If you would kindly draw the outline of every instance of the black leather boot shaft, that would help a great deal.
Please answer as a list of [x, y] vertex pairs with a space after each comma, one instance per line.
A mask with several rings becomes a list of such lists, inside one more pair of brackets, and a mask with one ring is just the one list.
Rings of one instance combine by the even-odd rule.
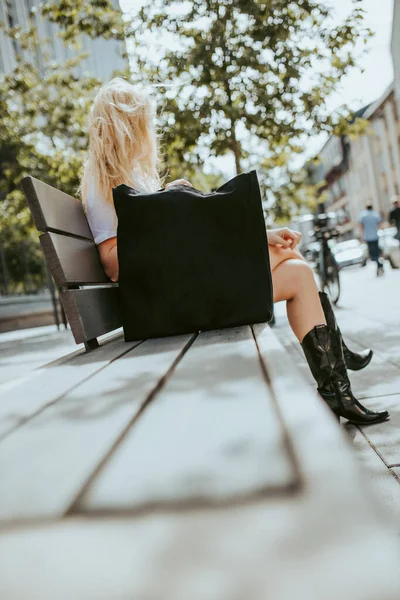
[[329, 329], [336, 331], [339, 333], [342, 339], [342, 344], [343, 352], [346, 368], [355, 371], [361, 370], [369, 364], [373, 355], [373, 350], [367, 349], [359, 353], [355, 353], [348, 348], [344, 341], [340, 330], [337, 324], [336, 318], [330, 301], [328, 295], [323, 292], [319, 292], [321, 304]]
[[374, 412], [364, 407], [353, 395], [344, 360], [340, 332], [331, 330], [328, 326], [320, 325], [310, 331], [303, 340], [302, 347], [313, 375], [317, 383], [319, 393], [337, 416], [343, 417], [356, 424], [372, 424], [386, 420], [389, 416], [388, 411]]
[[307, 334], [303, 340], [302, 347], [307, 361], [313, 376], [317, 384], [317, 388], [320, 394], [334, 413], [339, 417], [341, 407], [332, 384], [332, 373], [335, 367], [333, 355], [331, 347], [331, 341], [328, 327], [321, 325], [316, 327]]

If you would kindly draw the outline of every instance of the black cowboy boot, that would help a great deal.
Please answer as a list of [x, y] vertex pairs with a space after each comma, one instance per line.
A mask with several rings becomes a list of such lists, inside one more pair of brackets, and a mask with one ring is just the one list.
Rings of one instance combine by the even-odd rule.
[[357, 401], [352, 392], [345, 365], [343, 354], [340, 334], [324, 325], [318, 325], [307, 334], [303, 340], [302, 347], [313, 375], [317, 383], [319, 393], [337, 417], [344, 417], [352, 423], [359, 425], [364, 425], [382, 422], [389, 417], [389, 413], [385, 411], [378, 412], [370, 411]]
[[320, 299], [324, 314], [329, 328], [334, 331], [337, 331], [341, 337], [344, 357], [346, 366], [346, 368], [355, 371], [363, 369], [370, 363], [373, 355], [373, 350], [367, 349], [359, 353], [355, 353], [348, 348], [343, 339], [340, 329], [339, 329], [331, 303], [327, 294], [323, 292], [319, 292]]

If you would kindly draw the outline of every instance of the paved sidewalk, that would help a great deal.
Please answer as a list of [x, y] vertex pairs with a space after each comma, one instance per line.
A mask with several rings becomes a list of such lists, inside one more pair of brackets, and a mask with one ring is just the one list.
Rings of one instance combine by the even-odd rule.
[[[364, 269], [358, 268], [345, 269], [341, 272], [342, 294], [336, 315], [343, 334], [350, 348], [356, 350], [370, 346], [374, 351], [374, 356], [370, 365], [362, 372], [350, 372], [353, 390], [356, 396], [369, 407], [379, 409], [387, 408], [391, 415], [390, 421], [381, 424], [360, 428], [348, 424], [343, 426], [358, 455], [372, 486], [379, 506], [393, 523], [400, 534], [400, 314], [399, 305], [400, 283], [400, 270], [392, 270], [387, 266], [385, 276], [377, 280], [373, 264]], [[277, 305], [276, 315], [277, 321], [275, 331], [281, 339], [311, 385], [315, 385], [306, 363], [301, 349], [287, 322], [284, 303]]]
[[[19, 296], [0, 296], [0, 333], [17, 330], [47, 326], [55, 323], [53, 307], [49, 291], [44, 293]], [[59, 318], [61, 323], [62, 317], [59, 311]]]
[[0, 334], [0, 385], [10, 385], [15, 381], [25, 376], [33, 370], [42, 366], [76, 350], [82, 347], [76, 345], [70, 330], [65, 330], [62, 325], [58, 331], [56, 325], [50, 325]]

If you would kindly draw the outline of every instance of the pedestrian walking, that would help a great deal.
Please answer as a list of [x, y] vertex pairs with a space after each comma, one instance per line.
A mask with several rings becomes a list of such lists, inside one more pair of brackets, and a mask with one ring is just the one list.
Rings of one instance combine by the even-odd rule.
[[397, 229], [397, 232], [395, 237], [400, 241], [400, 202], [398, 197], [395, 197], [393, 201], [393, 208], [391, 212], [389, 214], [389, 222], [394, 225]]
[[363, 240], [367, 243], [370, 259], [377, 263], [377, 276], [382, 275], [384, 271], [383, 260], [381, 257], [381, 252], [379, 246], [379, 240], [378, 231], [382, 219], [379, 213], [373, 209], [373, 205], [367, 205], [366, 210], [361, 212], [358, 221], [360, 225]]

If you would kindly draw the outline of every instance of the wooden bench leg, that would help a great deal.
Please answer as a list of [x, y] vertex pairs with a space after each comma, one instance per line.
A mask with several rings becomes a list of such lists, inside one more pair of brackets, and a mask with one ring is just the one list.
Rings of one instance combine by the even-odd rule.
[[85, 348], [87, 352], [91, 351], [99, 347], [99, 342], [98, 344], [97, 338], [93, 338], [89, 340], [85, 342], [84, 341]]

